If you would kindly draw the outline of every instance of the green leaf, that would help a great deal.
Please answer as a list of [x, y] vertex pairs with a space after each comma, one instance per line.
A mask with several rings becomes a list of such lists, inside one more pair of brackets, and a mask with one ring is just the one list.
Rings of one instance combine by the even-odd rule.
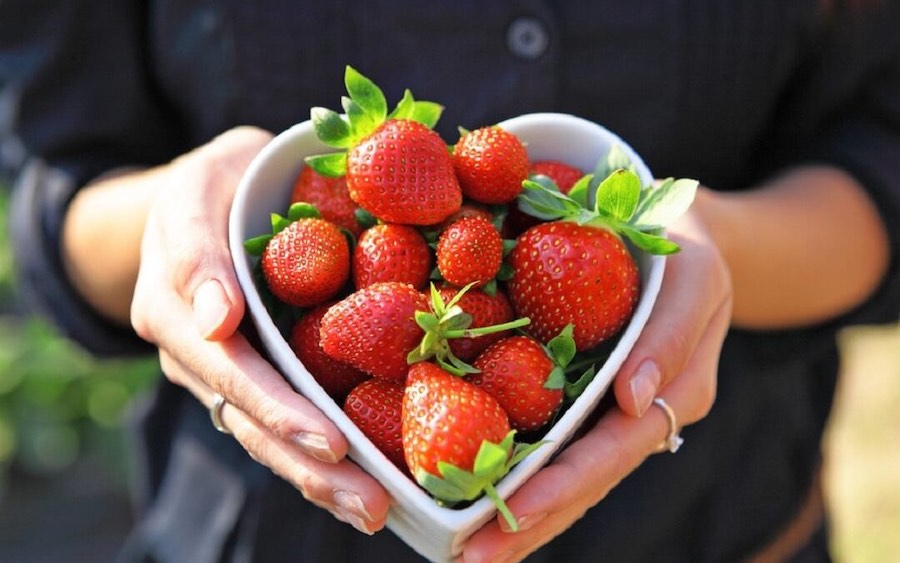
[[389, 119], [411, 119], [414, 113], [415, 101], [410, 90], [406, 89], [402, 98], [398, 102], [395, 108], [388, 116]]
[[590, 383], [595, 378], [596, 374], [595, 365], [592, 365], [582, 373], [576, 381], [570, 383], [565, 386], [565, 396], [569, 401], [573, 401], [579, 397]]
[[452, 498], [447, 500], [472, 500], [477, 497], [483, 492], [484, 484], [484, 480], [475, 475], [452, 464], [447, 462], [439, 461], [437, 467], [445, 482], [452, 485], [458, 491], [459, 497], [454, 499]]
[[635, 167], [626, 153], [620, 144], [614, 143], [607, 154], [606, 161], [609, 170], [624, 169], [635, 172]]
[[369, 115], [372, 119], [379, 123], [383, 122], [387, 115], [387, 102], [382, 90], [369, 79], [352, 67], [348, 65], [345, 71], [345, 83], [346, 89], [351, 99], [361, 107], [365, 113]]
[[273, 235], [271, 234], [266, 234], [248, 239], [243, 243], [245, 250], [250, 254], [254, 256], [260, 256], [264, 251], [266, 246], [267, 246]]
[[524, 180], [523, 185], [524, 190], [517, 198], [518, 208], [525, 213], [543, 220], [555, 220], [565, 217], [573, 210], [577, 212], [579, 205], [560, 192], [533, 180]]
[[662, 236], [643, 232], [628, 225], [623, 224], [618, 226], [619, 232], [640, 249], [650, 254], [657, 255], [667, 255], [676, 253], [681, 249], [678, 245]]
[[414, 105], [412, 114], [409, 118], [420, 123], [431, 129], [436, 126], [444, 110], [444, 106], [434, 102], [426, 101], [416, 101]]
[[699, 185], [698, 181], [690, 179], [682, 179], [674, 180], [669, 178], [657, 186], [648, 188], [631, 223], [636, 226], [657, 227], [664, 227], [671, 224], [687, 211], [694, 199]]
[[341, 102], [349, 123], [351, 140], [347, 148], [355, 144], [360, 139], [372, 133], [381, 124], [364, 110], [364, 108], [347, 96], [342, 96]]
[[576, 348], [573, 336], [574, 329], [572, 324], [570, 323], [555, 337], [548, 342], [547, 346], [556, 365], [565, 368], [572, 360], [576, 353]]
[[290, 225], [293, 221], [281, 215], [273, 212], [270, 216], [270, 221], [272, 229], [272, 233], [275, 234], [279, 233]]
[[307, 218], [321, 218], [321, 215], [317, 208], [313, 205], [305, 202], [294, 202], [289, 208], [287, 218], [291, 222]]
[[456, 503], [466, 499], [468, 493], [462, 490], [455, 484], [448, 482], [421, 469], [416, 472], [416, 481], [436, 499], [443, 502]]
[[377, 219], [371, 213], [366, 210], [362, 208], [357, 208], [354, 213], [356, 221], [363, 229], [367, 229], [377, 224]]
[[473, 466], [473, 474], [477, 477], [488, 480], [490, 482], [502, 475], [505, 471], [506, 464], [509, 458], [510, 451], [501, 447], [501, 446], [484, 439], [481, 445], [475, 459]]
[[594, 175], [592, 174], [588, 174], [579, 179], [568, 192], [569, 197], [583, 207], [586, 208], [590, 207], [589, 198], [589, 192]]
[[334, 111], [323, 107], [313, 107], [310, 114], [314, 129], [317, 136], [323, 143], [338, 148], [347, 148], [353, 144], [353, 139], [351, 133], [351, 127], [346, 118]]
[[347, 156], [346, 152], [340, 152], [338, 153], [330, 153], [326, 154], [309, 156], [304, 159], [307, 164], [320, 174], [331, 177], [338, 177], [346, 175], [347, 165]]
[[424, 311], [416, 311], [415, 316], [416, 324], [424, 330], [429, 331], [438, 327], [439, 321], [435, 314]]
[[563, 389], [567, 382], [564, 369], [557, 365], [551, 371], [548, 375], [542, 387], [549, 390]]
[[601, 182], [596, 193], [595, 210], [599, 213], [613, 218], [618, 221], [627, 222], [634, 214], [638, 206], [641, 193], [641, 183], [639, 177], [634, 173], [624, 169], [618, 169]]

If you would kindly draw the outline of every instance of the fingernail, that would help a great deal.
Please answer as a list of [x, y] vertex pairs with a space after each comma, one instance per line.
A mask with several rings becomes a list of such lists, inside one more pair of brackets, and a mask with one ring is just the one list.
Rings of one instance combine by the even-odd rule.
[[296, 444], [304, 450], [304, 452], [321, 461], [329, 463], [337, 463], [337, 457], [331, 449], [326, 438], [322, 435], [308, 432], [302, 432], [295, 435], [293, 439]]
[[221, 326], [231, 307], [231, 304], [221, 284], [216, 280], [207, 280], [200, 285], [194, 293], [192, 302], [193, 316], [197, 327], [201, 334], [206, 338]]
[[[531, 528], [546, 517], [546, 512], [538, 512], [540, 513], [528, 514], [517, 518], [518, 529], [517, 532], [525, 531]], [[500, 524], [501, 530], [508, 533], [516, 533], [509, 526], [505, 519], [501, 519]]]
[[629, 385], [633, 396], [634, 406], [638, 416], [642, 416], [649, 407], [658, 390], [661, 379], [661, 373], [658, 365], [653, 359], [646, 359], [641, 363], [632, 377]]
[[334, 492], [333, 499], [335, 503], [335, 508], [343, 519], [344, 519], [359, 531], [368, 535], [374, 535], [373, 531], [369, 529], [368, 523], [373, 519], [366, 509], [359, 495], [350, 491], [342, 490], [338, 490]]

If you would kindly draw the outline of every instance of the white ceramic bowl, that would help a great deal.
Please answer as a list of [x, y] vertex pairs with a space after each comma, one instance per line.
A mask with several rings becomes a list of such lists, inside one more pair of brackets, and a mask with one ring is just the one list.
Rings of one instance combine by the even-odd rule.
[[[439, 507], [428, 495], [384, 457], [347, 417], [300, 363], [268, 314], [254, 284], [251, 259], [242, 248], [244, 240], [270, 231], [271, 212], [285, 213], [293, 184], [306, 156], [331, 150], [318, 141], [309, 121], [294, 126], [275, 137], [257, 156], [241, 181], [232, 206], [229, 228], [230, 245], [238, 278], [245, 293], [247, 306], [263, 342], [279, 370], [296, 389], [319, 407], [344, 433], [350, 444], [350, 457], [383, 484], [394, 499], [388, 519], [388, 527], [420, 554], [433, 561], [448, 561], [458, 554], [465, 539], [495, 515], [496, 510], [490, 499], [482, 498], [462, 510]], [[664, 258], [640, 254], [637, 261], [642, 275], [642, 294], [634, 315], [607, 361], [583, 394], [545, 435], [550, 444], [544, 445], [513, 469], [496, 487], [500, 495], [507, 498], [554, 455], [572, 436], [601, 399], [645, 324], [657, 295], [663, 276]], [[589, 172], [614, 143], [618, 143], [635, 164], [644, 184], [652, 182], [653, 176], [638, 155], [616, 135], [595, 123], [567, 114], [540, 113], [524, 115], [505, 121], [499, 125], [517, 135], [526, 143], [531, 160], [557, 158]]]

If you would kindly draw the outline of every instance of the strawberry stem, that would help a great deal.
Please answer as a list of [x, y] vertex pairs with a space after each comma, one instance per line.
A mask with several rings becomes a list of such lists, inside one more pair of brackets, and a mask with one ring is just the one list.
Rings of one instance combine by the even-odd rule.
[[519, 526], [516, 519], [504, 501], [500, 496], [492, 484], [489, 483], [484, 485], [484, 492], [492, 501], [502, 515], [513, 532], [519, 532]]
[[530, 320], [527, 316], [508, 322], [484, 327], [449, 330], [443, 334], [447, 339], [465, 337], [470, 338], [504, 331], [522, 327], [530, 324]]

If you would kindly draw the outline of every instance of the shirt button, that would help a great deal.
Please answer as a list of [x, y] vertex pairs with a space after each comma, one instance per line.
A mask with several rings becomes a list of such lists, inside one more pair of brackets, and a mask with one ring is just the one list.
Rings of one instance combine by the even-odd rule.
[[536, 17], [519, 17], [511, 23], [507, 32], [507, 46], [513, 54], [523, 59], [532, 60], [538, 58], [546, 52], [549, 46], [549, 33], [544, 23]]

